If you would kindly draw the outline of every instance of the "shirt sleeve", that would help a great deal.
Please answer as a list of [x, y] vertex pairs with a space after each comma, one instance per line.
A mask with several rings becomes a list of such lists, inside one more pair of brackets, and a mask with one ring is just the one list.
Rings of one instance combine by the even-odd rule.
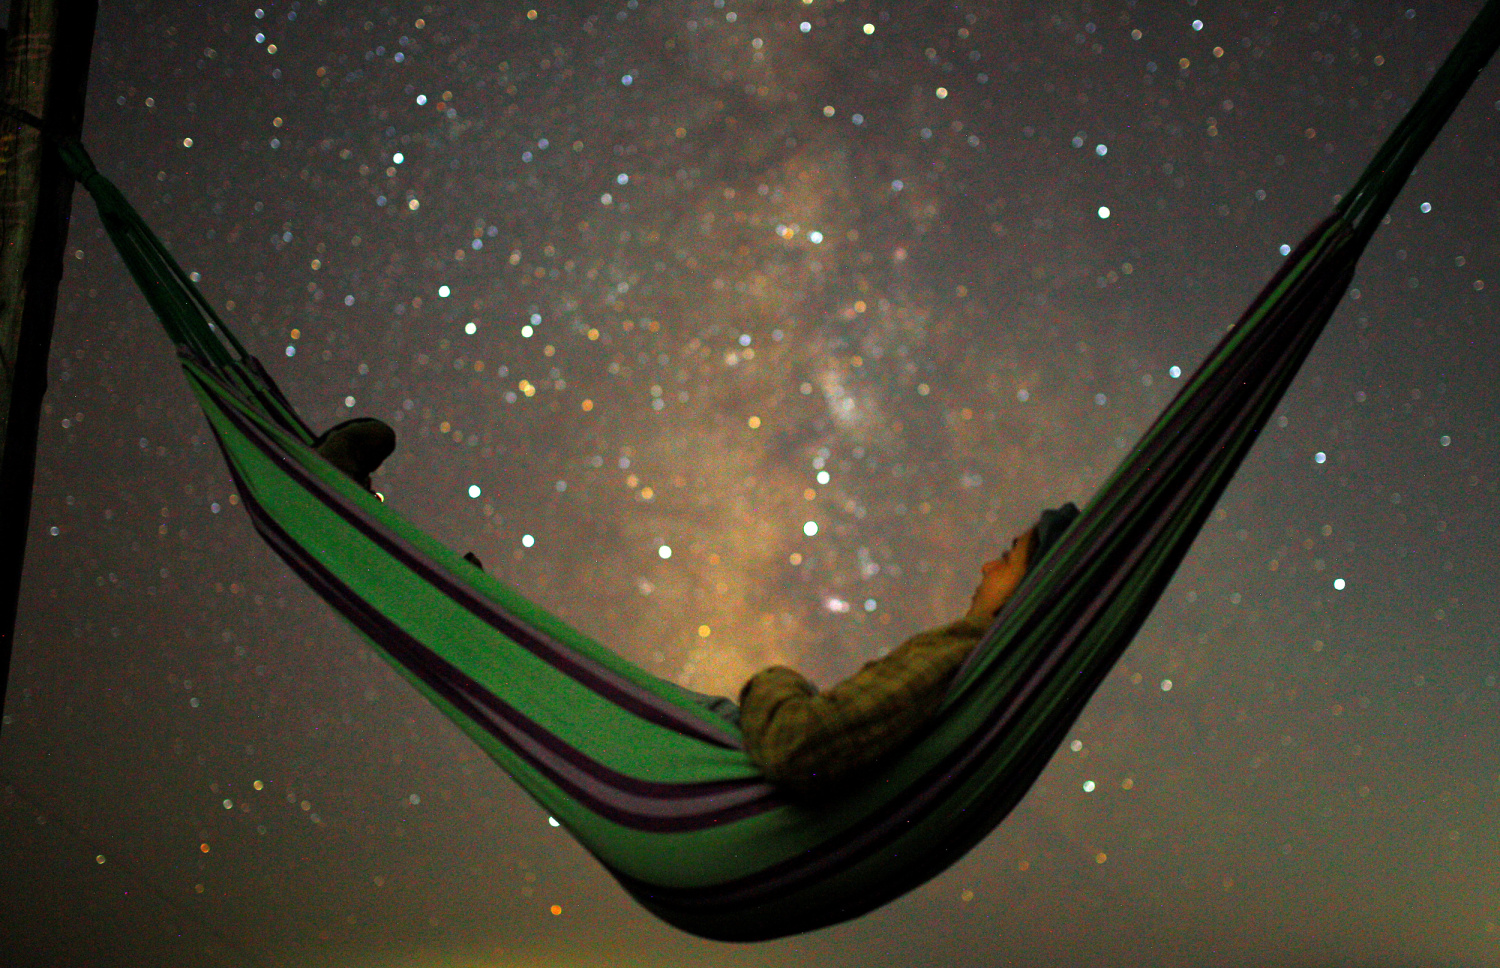
[[937, 710], [956, 671], [979, 641], [989, 622], [968, 617], [909, 639], [885, 657], [867, 664], [859, 672], [824, 694], [793, 669], [777, 665], [754, 675], [741, 691], [741, 726], [748, 754], [768, 779], [797, 791], [812, 792], [830, 782], [870, 764], [901, 746]]

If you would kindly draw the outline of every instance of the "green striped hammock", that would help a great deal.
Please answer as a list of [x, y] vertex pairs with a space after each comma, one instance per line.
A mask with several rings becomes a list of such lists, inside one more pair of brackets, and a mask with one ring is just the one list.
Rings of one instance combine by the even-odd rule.
[[1021, 799], [1147, 616], [1343, 295], [1368, 239], [1419, 158], [1496, 47], [1500, 0], [1491, 0], [1351, 192], [1300, 244], [1056, 545], [1033, 569], [962, 669], [938, 715], [908, 746], [829, 800], [793, 801], [757, 775], [734, 726], [705, 709], [694, 694], [637, 668], [443, 547], [333, 468], [309, 447], [315, 436], [116, 188], [97, 171], [76, 141], [59, 144], [65, 160], [94, 198], [113, 242], [179, 351], [183, 369], [212, 426], [255, 527], [272, 548], [599, 860], [642, 905], [679, 928], [712, 939], [750, 941], [784, 936], [851, 919], [897, 897], [946, 869], [992, 830]]

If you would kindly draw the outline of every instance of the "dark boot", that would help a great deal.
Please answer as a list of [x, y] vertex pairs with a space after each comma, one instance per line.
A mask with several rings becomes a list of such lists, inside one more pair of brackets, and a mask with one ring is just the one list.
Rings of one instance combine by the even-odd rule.
[[337, 468], [367, 490], [373, 492], [370, 476], [395, 449], [396, 439], [393, 429], [381, 421], [371, 418], [355, 418], [335, 425], [314, 442], [314, 449]]

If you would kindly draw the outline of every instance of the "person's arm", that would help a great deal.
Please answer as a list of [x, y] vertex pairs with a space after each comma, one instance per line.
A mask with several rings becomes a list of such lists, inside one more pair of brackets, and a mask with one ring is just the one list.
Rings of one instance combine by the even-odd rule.
[[752, 677], [740, 694], [741, 726], [748, 754], [769, 780], [808, 793], [880, 759], [903, 744], [939, 707], [953, 675], [978, 642], [990, 622], [987, 616], [973, 615], [909, 639], [888, 656], [866, 665], [861, 671], [826, 693], [821, 693], [802, 675], [784, 666], [771, 667]]

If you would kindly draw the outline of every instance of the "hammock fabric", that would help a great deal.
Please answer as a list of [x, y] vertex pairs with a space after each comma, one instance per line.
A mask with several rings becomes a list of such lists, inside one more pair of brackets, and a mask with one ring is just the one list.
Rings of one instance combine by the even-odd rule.
[[837, 923], [886, 903], [943, 871], [992, 830], [1021, 799], [1146, 617], [1345, 292], [1359, 255], [1406, 177], [1497, 45], [1500, 0], [1491, 0], [1346, 199], [1300, 244], [1053, 549], [1037, 564], [964, 667], [938, 715], [903, 751], [826, 802], [794, 803], [761, 778], [743, 751], [736, 728], [704, 709], [689, 692], [638, 669], [436, 543], [334, 469], [308, 446], [314, 437], [258, 361], [246, 352], [143, 221], [76, 143], [59, 144], [66, 161], [93, 196], [113, 241], [177, 348], [188, 380], [209, 419], [254, 525], [272, 548], [594, 855], [642, 905], [683, 930], [722, 941], [770, 939]]

